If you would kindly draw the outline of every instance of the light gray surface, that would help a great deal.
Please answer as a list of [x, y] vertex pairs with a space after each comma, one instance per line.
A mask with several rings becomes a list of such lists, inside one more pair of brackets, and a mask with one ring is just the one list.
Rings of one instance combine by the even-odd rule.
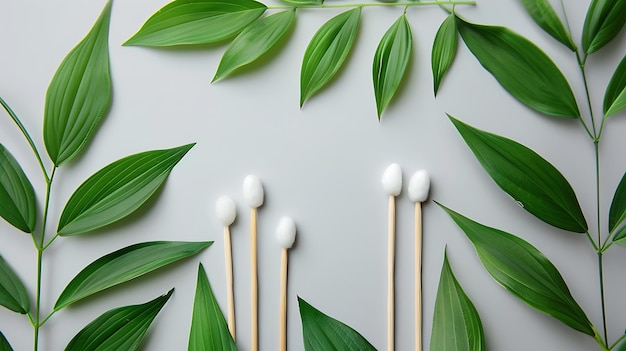
[[[387, 200], [379, 181], [386, 166], [395, 161], [403, 167], [405, 181], [416, 169], [426, 168], [432, 176], [431, 198], [488, 225], [519, 234], [543, 251], [559, 268], [578, 302], [597, 326], [600, 320], [595, 254], [584, 237], [548, 227], [517, 207], [487, 176], [446, 117], [446, 112], [475, 126], [512, 138], [536, 150], [561, 170], [575, 188], [591, 228], [595, 228], [595, 201], [592, 145], [576, 121], [542, 117], [511, 98], [462, 46], [437, 99], [433, 99], [429, 48], [445, 13], [436, 7], [412, 8], [407, 12], [414, 34], [413, 62], [402, 92], [378, 123], [371, 83], [371, 61], [379, 39], [402, 11], [398, 8], [365, 8], [358, 39], [347, 65], [333, 85], [299, 108], [299, 69], [305, 47], [319, 26], [340, 10], [300, 10], [294, 32], [278, 53], [256, 70], [210, 85], [224, 47], [161, 50], [119, 46], [167, 1], [116, 1], [113, 6], [110, 45], [114, 98], [110, 113], [87, 152], [58, 172], [53, 191], [50, 232], [68, 196], [85, 178], [109, 162], [135, 152], [198, 142], [176, 168], [158, 198], [128, 220], [83, 237], [58, 240], [45, 254], [43, 310], [48, 312], [62, 288], [81, 268], [98, 257], [132, 243], [154, 240], [216, 240], [214, 245], [199, 256], [69, 308], [55, 315], [41, 331], [42, 350], [60, 350], [81, 327], [109, 308], [144, 302], [176, 286], [175, 294], [159, 316], [144, 344], [145, 350], [179, 350], [186, 349], [198, 261], [203, 261], [220, 304], [226, 307], [222, 230], [214, 213], [214, 202], [223, 193], [235, 198], [239, 212], [233, 231], [238, 340], [241, 350], [249, 350], [249, 270], [248, 213], [243, 204], [242, 183], [246, 174], [257, 174], [265, 184], [266, 202], [259, 212], [260, 349], [278, 349], [279, 248], [272, 236], [281, 215], [292, 215], [298, 226], [298, 240], [290, 255], [289, 290], [289, 350], [303, 350], [296, 295], [358, 330], [380, 350], [386, 347], [386, 308]], [[455, 273], [480, 312], [490, 350], [594, 350], [594, 341], [520, 303], [489, 278], [464, 236], [434, 203], [424, 205], [424, 346], [428, 349], [434, 301], [445, 245]], [[60, 0], [45, 2], [4, 1], [0, 13], [0, 95], [16, 110], [42, 151], [41, 125], [45, 90], [60, 60], [86, 33], [101, 10], [102, 2]], [[516, 0], [479, 0], [479, 6], [457, 8], [465, 17], [478, 23], [506, 25], [531, 39], [551, 55], [570, 80], [581, 102], [583, 90], [573, 55], [542, 32], [531, 21]], [[397, 202], [397, 350], [413, 349], [413, 205], [404, 192]], [[626, 122], [622, 113], [609, 121], [602, 145], [602, 214], [603, 227], [613, 191], [623, 172]], [[626, 306], [621, 302], [625, 284], [621, 268], [626, 262], [622, 248], [614, 248], [606, 255], [606, 278], [610, 340], [624, 333]], [[0, 252], [34, 292], [35, 254], [30, 238], [0, 221]], [[623, 32], [617, 45], [588, 60], [594, 107], [599, 113], [605, 85], [626, 48]], [[14, 153], [33, 182], [42, 201], [43, 181], [29, 148], [8, 117], [0, 117], [0, 141]], [[26, 318], [0, 309], [0, 327], [17, 351], [31, 349], [32, 331]], [[580, 33], [588, 1], [565, 1], [574, 33]]]

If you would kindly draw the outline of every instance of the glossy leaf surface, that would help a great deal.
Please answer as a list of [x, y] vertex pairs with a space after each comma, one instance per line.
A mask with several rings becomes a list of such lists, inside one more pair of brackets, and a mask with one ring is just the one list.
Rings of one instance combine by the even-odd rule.
[[521, 238], [497, 229], [488, 227], [473, 221], [445, 207], [441, 206], [464, 232], [473, 245], [484, 267], [493, 278], [511, 293], [532, 307], [555, 318], [574, 329], [591, 336], [595, 335], [592, 325], [585, 313], [574, 299], [562, 277], [554, 265], [537, 249]]
[[136, 34], [126, 41], [123, 45], [146, 46], [153, 47], [215, 43], [233, 37], [258, 18], [266, 11], [267, 7], [262, 3], [252, 0], [174, 0], [162, 8], [148, 19]]
[[616, 69], [607, 87], [604, 98], [603, 108], [603, 112], [606, 117], [621, 111], [626, 108], [626, 55]]
[[590, 4], [586, 16], [583, 29], [582, 42], [582, 46], [585, 53], [590, 54], [600, 49], [613, 40], [622, 29], [626, 21], [626, 0], [593, 0]]
[[568, 82], [561, 72], [551, 59], [533, 43], [516, 33], [504, 27], [488, 26], [469, 23], [457, 18], [457, 26], [466, 45], [486, 70], [490, 72], [503, 87], [514, 97], [524, 104], [542, 113], [554, 116], [575, 118], [580, 115], [576, 101]]
[[213, 80], [215, 81], [227, 76], [235, 70], [256, 60], [277, 44], [284, 36], [292, 26], [295, 19], [295, 9], [279, 12], [261, 19], [253, 23], [241, 32], [232, 42], [225, 51]]
[[481, 320], [476, 309], [471, 301], [465, 293], [456, 278], [451, 268], [446, 253], [442, 268], [435, 302], [432, 333], [430, 343], [430, 351], [437, 351], [443, 350], [454, 351], [485, 351], [485, 342], [484, 333]]
[[111, 7], [109, 1], [97, 21], [87, 35], [64, 59], [58, 68], [48, 88], [45, 102], [43, 135], [46, 149], [53, 163], [58, 166], [76, 156], [91, 140], [101, 120], [107, 112], [111, 101], [111, 82], [109, 66], [108, 38]]
[[13, 351], [13, 349], [12, 347], [6, 338], [0, 330], [0, 351]]
[[190, 144], [170, 149], [149, 151], [129, 156], [114, 162], [98, 171], [77, 188], [68, 201], [60, 217], [58, 228], [59, 235], [65, 236], [81, 234], [115, 222], [125, 217], [137, 209], [156, 192], [165, 181], [173, 168], [191, 148], [194, 144]]
[[614, 229], [626, 219], [626, 172], [622, 178], [616, 189], [610, 208], [609, 213], [609, 232], [613, 232]]
[[373, 82], [378, 114], [379, 119], [385, 109], [392, 99], [401, 83], [411, 58], [412, 42], [412, 37], [410, 25], [404, 14], [396, 20], [383, 36], [375, 52], [373, 66]]
[[75, 276], [60, 295], [53, 309], [57, 310], [91, 295], [122, 283], [127, 282], [169, 264], [194, 255], [211, 245], [213, 242], [183, 242], [158, 241], [154, 242], [148, 242], [132, 245], [104, 256], [91, 263]]
[[451, 13], [442, 23], [438, 30], [434, 40], [431, 56], [431, 61], [435, 95], [437, 95], [438, 90], [444, 77], [451, 65], [455, 57], [458, 44], [458, 38], [455, 15]]
[[65, 350], [66, 351], [115, 350], [124, 350], [133, 351], [138, 349], [147, 331], [154, 319], [171, 296], [174, 290], [172, 289], [166, 294], [144, 304], [127, 306], [114, 309], [103, 314], [94, 320], [85, 327], [70, 341]]
[[16, 228], [27, 233], [32, 233], [35, 229], [37, 213], [36, 210], [36, 199], [33, 187], [26, 175], [18, 163], [8, 150], [0, 143], [0, 216]]
[[225, 319], [211, 288], [210, 284], [203, 266], [199, 264], [198, 273], [191, 328], [190, 333], [188, 351], [195, 351], [214, 350], [229, 351], [227, 350], [236, 351], [237, 347], [230, 333]]
[[565, 27], [548, 0], [521, 0], [522, 4], [533, 19], [544, 31], [567, 47], [573, 51], [577, 49], [576, 45], [567, 31]]
[[561, 173], [552, 165], [532, 150], [512, 140], [474, 128], [450, 116], [451, 120], [465, 141], [485, 170], [502, 190], [509, 194], [522, 208], [549, 224], [562, 229], [583, 234], [588, 229], [587, 224], [573, 189]]
[[358, 7], [342, 13], [334, 17], [320, 27], [320, 28], [314, 35], [305, 52], [301, 69], [300, 82], [300, 105], [301, 105], [323, 87], [332, 79], [342, 66], [349, 54], [356, 37], [362, 8]]
[[304, 349], [307, 351], [326, 350], [359, 351], [376, 350], [367, 340], [356, 331], [350, 327], [335, 319], [326, 315], [312, 306], [302, 299], [298, 298], [300, 314], [302, 321]]
[[13, 311], [24, 315], [30, 311], [30, 300], [26, 288], [20, 279], [14, 271], [4, 259], [1, 255], [0, 258], [0, 305], [1, 305]]

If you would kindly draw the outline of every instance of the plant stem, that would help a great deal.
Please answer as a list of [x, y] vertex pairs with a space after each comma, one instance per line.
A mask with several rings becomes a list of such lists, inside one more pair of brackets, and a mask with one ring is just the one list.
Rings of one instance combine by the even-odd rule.
[[[334, 4], [308, 5], [304, 5], [296, 6], [294, 7], [303, 8], [340, 8], [363, 7], [405, 6], [408, 7], [412, 6], [447, 5], [476, 5], [476, 0], [460, 0], [442, 1], [436, 0], [438, 1], [410, 2], [396, 2], [358, 3]], [[295, 6], [269, 6], [268, 9], [291, 9]]]
[[599, 281], [600, 287], [601, 303], [601, 307], [603, 327], [603, 331], [604, 341], [605, 345], [608, 345], [607, 329], [606, 316], [605, 299], [604, 288], [603, 265], [603, 256], [602, 252], [598, 252], [598, 259]]

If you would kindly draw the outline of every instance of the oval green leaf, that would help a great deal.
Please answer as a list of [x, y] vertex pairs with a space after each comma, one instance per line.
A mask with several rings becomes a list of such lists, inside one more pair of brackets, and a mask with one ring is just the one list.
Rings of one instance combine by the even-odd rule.
[[556, 13], [554, 9], [548, 0], [521, 0], [522, 4], [533, 19], [543, 30], [555, 39], [573, 51], [577, 50], [576, 44], [573, 41], [562, 22]]
[[514, 97], [524, 104], [540, 112], [551, 116], [577, 118], [580, 114], [575, 98], [567, 80], [551, 59], [540, 49], [530, 41], [505, 27], [477, 25], [469, 23], [457, 18], [457, 26], [466, 45], [485, 69], [491, 73], [502, 86]]
[[43, 135], [46, 149], [53, 163], [58, 166], [76, 156], [90, 141], [101, 121], [107, 112], [111, 99], [111, 83], [109, 67], [108, 39], [111, 8], [111, 2], [108, 2], [97, 21], [87, 35], [64, 59], [58, 68], [48, 88], [45, 102]]
[[521, 207], [546, 223], [565, 230], [580, 233], [584, 233], [589, 229], [573, 189], [564, 177], [555, 167], [532, 150], [512, 140], [474, 128], [450, 116], [449, 117], [484, 169], [502, 190], [509, 194]]
[[198, 273], [191, 328], [190, 333], [188, 351], [203, 351], [207, 350], [236, 351], [237, 347], [230, 333], [225, 319], [211, 288], [210, 284], [203, 266], [199, 264]]
[[106, 312], [91, 322], [76, 335], [68, 344], [64, 351], [119, 350], [124, 350], [133, 351], [138, 349], [147, 331], [155, 318], [162, 308], [170, 298], [174, 290], [173, 288], [168, 293], [148, 302], [143, 304], [120, 307]]
[[302, 322], [304, 349], [307, 351], [328, 350], [359, 351], [376, 350], [364, 337], [352, 328], [314, 308], [304, 300], [298, 297], [299, 307]]
[[154, 194], [165, 181], [173, 168], [195, 144], [189, 144], [172, 149], [148, 151], [126, 157], [112, 163], [95, 173], [77, 188], [68, 201], [61, 215], [57, 231], [59, 235], [66, 236], [82, 234], [115, 222], [125, 217], [137, 209]]
[[307, 47], [305, 52], [301, 69], [300, 82], [300, 106], [330, 81], [341, 68], [351, 49], [357, 34], [360, 20], [361, 8], [358, 7], [340, 14], [326, 22], [315, 34]]
[[13, 311], [24, 315], [30, 311], [30, 300], [26, 288], [18, 276], [4, 259], [1, 255], [0, 258], [0, 305], [1, 305]]
[[455, 57], [458, 43], [458, 38], [455, 15], [451, 13], [442, 23], [438, 30], [434, 40], [431, 56], [431, 61], [435, 96], [436, 96], [441, 83], [444, 77], [451, 65]]
[[624, 26], [626, 22], [626, 0], [593, 0], [590, 4], [586, 16], [583, 29], [582, 42], [583, 49], [586, 54], [590, 54], [600, 49], [614, 39]]
[[609, 212], [609, 232], [613, 232], [626, 218], [626, 172], [622, 178], [617, 187], [613, 197]]
[[266, 11], [267, 7], [263, 4], [253, 0], [175, 0], [166, 5], [150, 17], [135, 35], [126, 41], [123, 45], [130, 46], [141, 46], [158, 47], [180, 45], [190, 45], [212, 43], [218, 42], [233, 37], [258, 18]]
[[483, 327], [478, 313], [472, 302], [465, 293], [456, 278], [449, 264], [446, 252], [440, 276], [434, 309], [432, 333], [430, 343], [430, 351], [437, 351], [443, 350], [454, 351], [485, 351], [485, 341]]
[[379, 43], [374, 56], [373, 67], [373, 82], [378, 114], [380, 120], [382, 113], [392, 99], [401, 83], [410, 60], [412, 47], [412, 35], [410, 26], [405, 15], [403, 13], [386, 32]]
[[532, 307], [555, 318], [574, 329], [591, 336], [595, 335], [592, 324], [584, 312], [572, 296], [565, 282], [557, 269], [541, 252], [524, 240], [516, 236], [497, 229], [488, 227], [473, 221], [445, 207], [440, 205], [463, 231], [474, 246], [480, 260], [487, 271], [496, 281], [514, 295]]
[[0, 216], [16, 228], [27, 233], [32, 233], [35, 229], [37, 213], [36, 212], [36, 199], [33, 187], [29, 180], [18, 163], [8, 150], [0, 143]]
[[60, 295], [54, 307], [55, 312], [70, 304], [109, 288], [129, 281], [172, 263], [196, 254], [212, 244], [212, 242], [181, 242], [157, 241], [137, 244], [129, 246], [104, 256], [91, 263], [75, 276]]
[[275, 46], [291, 27], [295, 18], [295, 8], [268, 16], [255, 22], [242, 31], [231, 43], [225, 51], [213, 80], [216, 81], [228, 75], [239, 68], [253, 62]]
[[626, 56], [624, 56], [614, 73], [607, 87], [604, 98], [603, 109], [604, 115], [607, 116], [612, 115], [623, 110], [626, 106]]
[[13, 351], [13, 349], [8, 341], [1, 331], [0, 332], [0, 351]]

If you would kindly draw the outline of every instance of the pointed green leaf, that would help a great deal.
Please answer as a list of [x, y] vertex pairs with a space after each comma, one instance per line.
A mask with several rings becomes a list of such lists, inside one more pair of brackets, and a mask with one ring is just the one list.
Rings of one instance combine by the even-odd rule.
[[566, 230], [579, 233], [585, 233], [588, 229], [587, 224], [573, 189], [564, 177], [554, 166], [530, 149], [512, 140], [474, 128], [450, 116], [449, 117], [482, 166], [502, 190], [509, 194], [521, 207], [545, 222], [556, 227]]
[[572, 296], [565, 282], [557, 269], [541, 252], [524, 240], [516, 236], [497, 229], [488, 227], [473, 221], [445, 207], [440, 205], [463, 231], [474, 246], [479, 258], [487, 271], [494, 279], [511, 293], [532, 307], [555, 318], [574, 329], [591, 336], [595, 335], [592, 324], [584, 312]]
[[104, 256], [91, 263], [75, 276], [60, 295], [54, 307], [57, 311], [68, 305], [94, 294], [114, 286], [124, 283], [172, 263], [196, 254], [212, 244], [212, 242], [181, 242], [157, 241], [137, 244], [129, 246]]
[[616, 189], [610, 208], [609, 213], [609, 232], [613, 232], [615, 228], [623, 222], [626, 217], [626, 172], [622, 178]]
[[365, 338], [352, 328], [314, 308], [304, 300], [298, 297], [299, 306], [302, 323], [304, 348], [306, 351], [327, 350], [356, 351], [376, 350]]
[[24, 315], [30, 311], [30, 300], [26, 288], [18, 276], [4, 259], [1, 255], [0, 258], [0, 305], [1, 305], [13, 311]]
[[13, 349], [8, 341], [1, 331], [0, 332], [0, 351], [13, 351]]
[[403, 13], [386, 32], [379, 43], [374, 56], [373, 67], [373, 78], [374, 90], [377, 106], [378, 116], [379, 120], [382, 113], [394, 96], [405, 74], [408, 65], [410, 61], [412, 46], [412, 35], [410, 25]]
[[626, 108], [626, 56], [624, 56], [614, 73], [607, 87], [604, 98], [603, 110], [605, 117], [616, 113]]
[[448, 262], [447, 253], [445, 253], [435, 302], [432, 331], [430, 345], [430, 351], [437, 351], [445, 350], [452, 351], [485, 351], [485, 341], [483, 329], [479, 314], [471, 301], [465, 293], [456, 278]]
[[431, 57], [431, 62], [433, 75], [434, 89], [434, 94], [436, 96], [441, 83], [444, 77], [451, 65], [455, 57], [458, 43], [458, 39], [455, 15], [451, 13], [442, 23], [434, 39]]
[[324, 0], [280, 0], [283, 2], [288, 4], [301, 5], [322, 5], [324, 2]]
[[616, 231], [616, 232], [612, 239], [612, 241], [619, 244], [626, 245], [626, 225], [621, 227]]
[[229, 331], [227, 324], [212, 290], [204, 268], [202, 264], [199, 265], [191, 328], [190, 333], [188, 351], [195, 351], [215, 350], [226, 351], [230, 350], [236, 351], [237, 347]]
[[562, 22], [556, 13], [554, 9], [548, 0], [521, 0], [522, 4], [533, 19], [543, 30], [555, 39], [573, 51], [577, 50], [576, 44], [573, 41]]
[[98, 171], [77, 188], [68, 201], [61, 215], [58, 227], [58, 235], [65, 236], [82, 234], [115, 222], [125, 217], [137, 209], [156, 192], [165, 181], [173, 168], [191, 148], [195, 144], [190, 144], [171, 149], [147, 151], [126, 157], [112, 163]]
[[560, 117], [576, 118], [580, 115], [577, 104], [572, 91], [565, 77], [551, 59], [540, 49], [530, 41], [516, 33], [504, 27], [478, 25], [469, 23], [457, 18], [457, 26], [466, 45], [486, 70], [490, 72], [503, 87], [514, 97], [526, 105], [544, 114]]
[[0, 143], [0, 216], [16, 228], [27, 233], [32, 233], [35, 229], [37, 213], [36, 212], [36, 200], [34, 190], [29, 180], [18, 163], [8, 150]]
[[227, 76], [235, 70], [256, 60], [276, 45], [292, 26], [295, 18], [295, 8], [268, 16], [255, 22], [242, 31], [231, 43], [226, 50], [221, 60], [216, 73], [213, 79], [215, 81]]
[[88, 34], [64, 59], [58, 68], [48, 88], [45, 103], [43, 136], [48, 154], [55, 165], [58, 166], [74, 157], [88, 144], [109, 108], [111, 97], [111, 82], [109, 68], [108, 38], [111, 9], [111, 2], [109, 1], [96, 22]]
[[626, 0], [593, 0], [588, 9], [583, 28], [582, 43], [583, 49], [586, 54], [590, 54], [600, 49], [614, 39], [624, 26], [626, 22]]
[[267, 7], [262, 3], [252, 0], [174, 0], [159, 10], [148, 19], [136, 34], [126, 41], [123, 45], [158, 47], [166, 46], [214, 43], [231, 38], [257, 19], [266, 11]]
[[171, 296], [174, 290], [173, 288], [166, 294], [144, 304], [127, 306], [113, 309], [103, 314], [91, 322], [76, 335], [69, 343], [64, 351], [117, 350], [126, 350], [130, 351], [137, 350], [147, 331], [154, 319]]
[[329, 20], [316, 32], [306, 49], [303, 60], [300, 78], [300, 105], [301, 105], [323, 87], [332, 79], [342, 66], [350, 51], [356, 37], [362, 8], [358, 7], [342, 13]]

